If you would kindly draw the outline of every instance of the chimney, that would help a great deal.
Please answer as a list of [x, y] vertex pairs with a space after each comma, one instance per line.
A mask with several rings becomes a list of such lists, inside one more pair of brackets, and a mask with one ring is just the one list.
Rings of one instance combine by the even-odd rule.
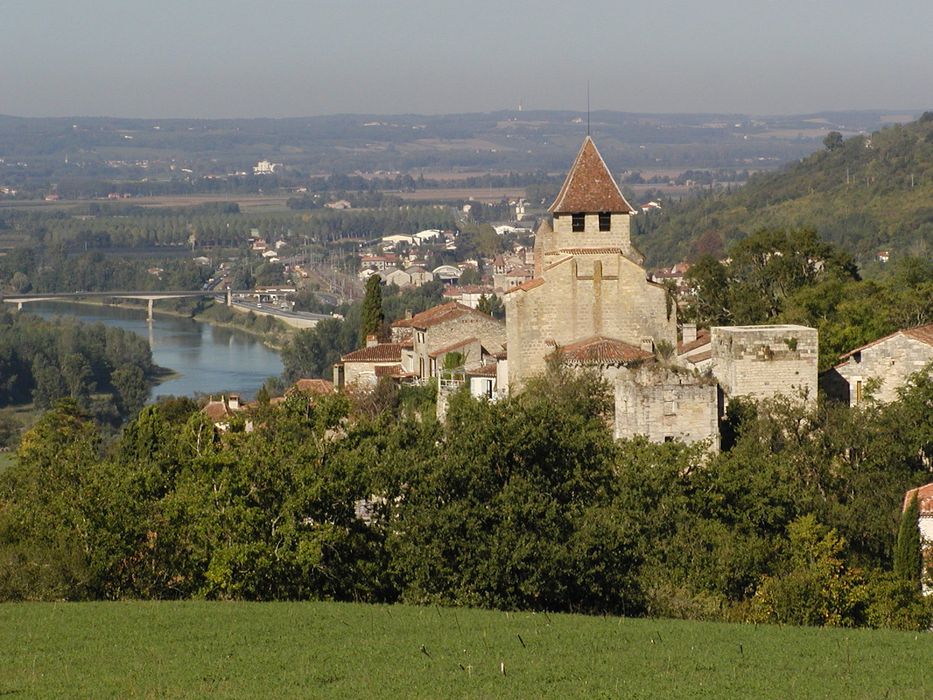
[[684, 323], [682, 326], [682, 341], [684, 344], [688, 344], [697, 340], [697, 328], [695, 323]]
[[378, 340], [376, 335], [372, 334], [366, 336], [366, 348], [373, 347], [378, 345]]
[[228, 406], [230, 410], [237, 411], [241, 409], [240, 400], [240, 396], [237, 394], [230, 394], [228, 398]]
[[413, 317], [412, 310], [410, 309], [406, 309], [405, 312], [405, 320], [409, 320]]

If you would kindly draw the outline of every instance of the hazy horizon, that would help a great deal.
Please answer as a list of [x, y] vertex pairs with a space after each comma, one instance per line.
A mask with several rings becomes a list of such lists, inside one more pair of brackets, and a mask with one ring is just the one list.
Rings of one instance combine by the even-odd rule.
[[164, 1], [157, 8], [100, 0], [60, 4], [43, 0], [0, 0], [7, 35], [0, 49], [4, 75], [0, 114], [28, 117], [102, 116], [132, 118], [284, 118], [349, 114], [378, 115], [484, 113], [514, 109], [584, 111], [589, 80], [592, 109], [635, 113], [784, 115], [834, 111], [920, 111], [929, 100], [933, 45], [926, 34], [933, 23], [933, 6], [893, 0], [880, 9], [866, 0], [812, 2], [762, 0], [755, 9], [734, 0], [716, 0], [690, 8], [659, 0], [648, 7], [624, 7], [608, 0], [595, 0], [583, 9], [553, 2], [513, 2], [506, 6], [486, 0], [463, 4], [401, 0], [391, 4], [352, 0], [324, 8], [285, 0], [259, 5], [238, 0]]

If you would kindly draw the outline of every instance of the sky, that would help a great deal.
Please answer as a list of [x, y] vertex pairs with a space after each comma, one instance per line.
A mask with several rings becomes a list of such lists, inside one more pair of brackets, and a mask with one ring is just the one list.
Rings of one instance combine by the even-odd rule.
[[679, 0], [566, 0], [562, 2], [518, 0], [330, 0], [185, 0], [0, 0], [0, 114], [24, 116], [223, 117], [283, 117], [346, 113], [375, 114], [484, 112], [515, 108], [585, 110], [587, 80], [593, 108], [636, 112], [792, 114], [829, 110], [929, 108], [933, 103], [933, 5], [929, 0]]

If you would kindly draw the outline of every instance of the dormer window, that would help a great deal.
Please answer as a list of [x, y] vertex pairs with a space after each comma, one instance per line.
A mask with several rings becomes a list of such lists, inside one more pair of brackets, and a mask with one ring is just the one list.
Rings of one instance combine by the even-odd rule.
[[611, 212], [601, 212], [598, 214], [599, 228], [599, 232], [609, 232], [611, 229]]
[[572, 232], [585, 232], [585, 213], [573, 213], [571, 216]]

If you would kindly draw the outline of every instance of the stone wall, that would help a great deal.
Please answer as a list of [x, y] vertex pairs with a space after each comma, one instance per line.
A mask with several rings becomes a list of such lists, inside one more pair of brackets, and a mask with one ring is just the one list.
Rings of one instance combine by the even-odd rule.
[[687, 372], [658, 367], [646, 367], [633, 372], [622, 370], [613, 378], [615, 412], [614, 434], [617, 439], [632, 438], [640, 434], [655, 442], [677, 439], [687, 443], [709, 441], [711, 451], [718, 451], [720, 442], [717, 386], [712, 379]]
[[817, 396], [818, 336], [816, 329], [795, 325], [715, 327], [711, 329], [711, 369], [727, 397], [745, 396], [757, 400], [772, 398], [780, 394], [794, 399], [805, 395], [807, 401], [815, 401]]
[[509, 360], [509, 384], [516, 387], [527, 378], [544, 371], [546, 358], [554, 349], [554, 344], [564, 345], [598, 335], [623, 341], [638, 347], [665, 341], [676, 347], [676, 308], [672, 307], [668, 317], [666, 292], [662, 286], [647, 282], [643, 268], [619, 253], [605, 252], [565, 255], [555, 263], [545, 268], [538, 280], [505, 295]]
[[854, 406], [866, 397], [866, 390], [871, 386], [873, 398], [885, 402], [897, 400], [897, 389], [903, 386], [910, 375], [922, 369], [933, 360], [933, 346], [905, 335], [898, 333], [849, 356], [845, 363], [835, 367], [835, 375], [830, 371], [821, 378], [821, 384], [830, 396], [847, 401]]

